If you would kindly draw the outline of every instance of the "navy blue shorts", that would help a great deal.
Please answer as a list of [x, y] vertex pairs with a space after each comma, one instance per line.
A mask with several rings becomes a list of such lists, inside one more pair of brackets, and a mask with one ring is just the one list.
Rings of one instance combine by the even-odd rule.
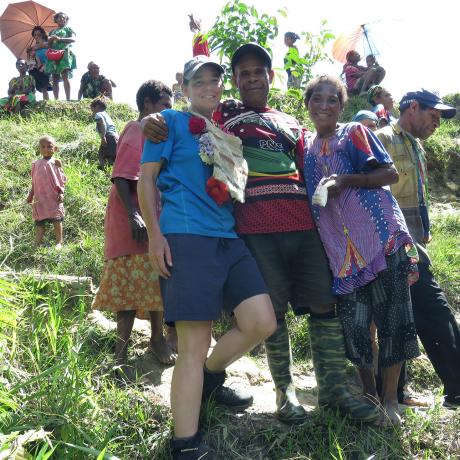
[[230, 313], [243, 301], [256, 295], [267, 293], [267, 288], [254, 259], [241, 239], [210, 237], [187, 234], [167, 234], [166, 238], [170, 246], [173, 265], [170, 269], [171, 275], [169, 279], [159, 278], [164, 305], [164, 318], [166, 323], [170, 325], [176, 321], [211, 321], [219, 318], [222, 310]]

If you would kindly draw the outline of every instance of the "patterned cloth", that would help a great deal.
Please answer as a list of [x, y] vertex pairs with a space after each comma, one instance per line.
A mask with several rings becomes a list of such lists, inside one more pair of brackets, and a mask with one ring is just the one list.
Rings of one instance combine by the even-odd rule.
[[36, 101], [35, 96], [35, 85], [36, 85], [34, 77], [30, 75], [26, 75], [23, 77], [15, 77], [10, 80], [9, 85], [9, 93], [13, 93], [13, 96], [0, 99], [0, 109], [7, 110], [13, 110], [18, 104], [23, 103], [32, 103]]
[[362, 66], [348, 63], [346, 63], [343, 68], [343, 72], [345, 76], [347, 88], [351, 93], [355, 90], [356, 84], [360, 77], [362, 73], [368, 70], [367, 68]]
[[174, 83], [172, 87], [173, 94], [174, 100], [175, 103], [181, 100], [185, 102], [186, 102], [186, 99], [183, 93], [181, 85], [177, 83]]
[[241, 234], [286, 232], [295, 231], [310, 230], [314, 228], [314, 224], [307, 201], [305, 185], [302, 174], [303, 162], [303, 129], [293, 117], [271, 108], [257, 109], [248, 108], [236, 101], [225, 101], [214, 114], [215, 121], [223, 128], [241, 139], [243, 144], [243, 155], [248, 163], [249, 175], [245, 193], [245, 203], [235, 203], [236, 231]]
[[414, 358], [420, 355], [417, 338], [408, 285], [406, 280], [411, 270], [411, 264], [404, 247], [400, 247], [395, 253], [386, 257], [386, 269], [380, 273], [376, 280], [340, 298], [338, 305], [338, 314], [342, 323], [348, 358], [360, 368], [373, 368], [373, 356], [371, 344], [370, 329], [371, 322], [376, 321], [379, 341], [379, 365], [383, 367], [389, 367], [402, 361]]
[[90, 98], [92, 99], [104, 95], [102, 90], [104, 82], [108, 80], [105, 76], [99, 75], [95, 78], [92, 77], [89, 71], [82, 75], [81, 81], [82, 93], [83, 98]]
[[16, 95], [26, 95], [30, 93], [35, 93], [35, 79], [30, 75], [26, 75], [23, 77], [15, 77], [10, 80], [9, 85], [9, 91]]
[[428, 208], [429, 202], [427, 175], [427, 162], [425, 152], [420, 142], [410, 134], [402, 129], [397, 121], [388, 126], [379, 130], [375, 133], [391, 157], [400, 174], [398, 183], [392, 185], [391, 190], [403, 212], [411, 235], [417, 242], [424, 243], [430, 234], [430, 225]]
[[371, 109], [372, 112], [375, 113], [379, 121], [382, 119], [386, 120], [388, 124], [397, 120], [389, 111], [384, 108], [383, 104], [375, 104]]
[[209, 57], [210, 55], [209, 47], [207, 39], [205, 39], [203, 34], [199, 31], [198, 33], [194, 35], [193, 40], [193, 48], [192, 46], [193, 57], [200, 55], [204, 55]]
[[[72, 70], [76, 68], [76, 58], [74, 53], [70, 50], [71, 44], [59, 42], [60, 43], [54, 43], [51, 49], [56, 50], [65, 50], [64, 56], [59, 60], [56, 61], [48, 60], [45, 66], [45, 73], [55, 75], [60, 75], [65, 70], [69, 70], [68, 77], [72, 78]], [[60, 38], [72, 38], [75, 34], [73, 30], [67, 26], [66, 26], [52, 30], [49, 34], [49, 36], [55, 35]]]
[[[416, 262], [416, 251], [406, 226], [402, 212], [388, 188], [348, 188], [342, 191], [338, 197], [330, 198], [324, 208], [317, 206], [312, 207], [315, 220], [328, 257], [334, 279], [333, 292], [340, 295], [350, 293], [376, 279], [379, 273], [387, 268], [385, 256], [393, 254], [403, 245]], [[350, 123], [343, 125], [339, 125], [332, 137], [323, 140], [315, 134], [305, 137], [305, 171], [308, 193], [310, 201], [320, 180], [333, 174], [360, 174], [370, 170], [378, 165], [392, 164], [392, 160], [373, 133], [359, 123]], [[414, 265], [414, 277], [416, 280], [416, 269]]]
[[163, 311], [163, 306], [159, 283], [159, 276], [153, 269], [149, 259], [148, 254], [135, 254], [120, 257], [106, 261], [104, 267], [100, 286], [96, 295], [93, 301], [92, 308], [98, 310], [102, 310], [115, 312], [120, 311], [129, 311], [136, 310], [136, 316], [142, 319], [149, 319], [148, 311]]
[[46, 159], [42, 158], [33, 162], [31, 174], [32, 176], [32, 187], [33, 201], [32, 208], [33, 212], [32, 216], [35, 221], [40, 221], [46, 219], [62, 219], [64, 215], [64, 207], [62, 202], [58, 202], [58, 195], [64, 192], [64, 187], [67, 179], [63, 172], [62, 168], [56, 164], [55, 158]]
[[213, 177], [226, 185], [231, 198], [239, 202], [244, 202], [245, 188], [247, 182], [248, 168], [247, 163], [243, 156], [242, 145], [241, 139], [233, 135], [229, 135], [215, 125], [209, 120], [197, 113], [190, 111], [194, 116], [202, 119], [206, 124], [206, 128], [207, 132], [200, 137], [200, 144], [203, 143], [203, 137], [206, 136], [204, 142], [211, 147], [212, 155], [208, 156], [206, 152], [204, 157], [209, 164], [213, 163]]

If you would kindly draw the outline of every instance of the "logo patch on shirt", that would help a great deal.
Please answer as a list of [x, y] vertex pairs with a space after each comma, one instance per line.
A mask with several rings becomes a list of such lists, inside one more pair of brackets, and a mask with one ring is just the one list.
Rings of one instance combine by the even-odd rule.
[[276, 151], [280, 151], [280, 152], [284, 151], [284, 147], [282, 143], [278, 143], [272, 140], [259, 140], [259, 147], [264, 150]]

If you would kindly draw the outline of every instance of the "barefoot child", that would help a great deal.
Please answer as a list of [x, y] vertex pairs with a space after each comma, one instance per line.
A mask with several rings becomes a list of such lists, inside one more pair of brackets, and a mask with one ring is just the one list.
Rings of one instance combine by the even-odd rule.
[[101, 139], [101, 142], [98, 153], [99, 166], [102, 170], [107, 164], [113, 165], [116, 157], [116, 152], [118, 140], [118, 135], [113, 121], [110, 116], [106, 111], [107, 105], [103, 98], [95, 98], [91, 103], [90, 107], [96, 123], [96, 129]]
[[39, 151], [43, 158], [33, 162], [31, 174], [32, 176], [32, 187], [27, 198], [27, 202], [32, 204], [33, 216], [36, 226], [35, 244], [40, 245], [43, 241], [46, 222], [52, 222], [53, 224], [56, 241], [56, 248], [60, 249], [62, 245], [62, 223], [64, 216], [64, 208], [63, 204], [64, 194], [64, 187], [67, 180], [62, 169], [62, 162], [58, 159], [52, 158], [57, 149], [55, 140], [51, 136], [45, 136], [39, 139]]
[[[140, 204], [149, 235], [149, 256], [160, 272], [166, 322], [175, 323], [178, 337], [178, 354], [171, 384], [171, 406], [174, 422], [174, 438], [170, 441], [173, 460], [194, 460], [215, 458], [202, 440], [198, 430], [201, 402], [212, 397], [218, 404], [236, 407], [248, 407], [252, 402], [251, 396], [224, 385], [226, 367], [274, 332], [276, 324], [273, 308], [264, 282], [255, 261], [242, 240], [235, 234], [232, 201], [226, 201], [215, 177], [218, 163], [209, 164], [232, 144], [234, 155], [242, 158], [241, 144], [237, 138], [227, 135], [211, 124], [210, 120], [219, 103], [223, 91], [222, 66], [201, 55], [185, 63], [183, 91], [190, 102], [190, 113], [168, 110], [161, 112], [167, 123], [169, 133], [167, 141], [160, 144], [145, 142], [138, 188]], [[235, 315], [236, 326], [222, 336], [207, 358], [210, 343], [212, 321], [219, 318], [222, 310]], [[163, 206], [159, 223], [155, 211], [157, 200], [154, 185], [157, 178]], [[239, 191], [244, 192], [244, 184], [239, 183]]]
[[99, 290], [93, 302], [93, 309], [117, 312], [117, 339], [115, 351], [116, 363], [120, 366], [118, 376], [132, 378], [132, 373], [127, 366], [127, 347], [136, 314], [141, 319], [149, 318], [151, 322], [150, 348], [159, 361], [164, 364], [173, 364], [175, 357], [175, 343], [168, 344], [163, 334], [163, 307], [158, 279], [158, 273], [154, 271], [148, 257], [148, 245], [146, 228], [139, 210], [136, 187], [138, 179], [144, 138], [141, 132], [139, 120], [146, 115], [172, 107], [172, 93], [170, 88], [158, 81], [151, 80], [146, 82], [139, 88], [136, 98], [140, 118], [127, 124], [121, 135], [118, 147], [118, 152], [111, 177], [113, 182], [106, 211], [105, 224], [105, 263]]

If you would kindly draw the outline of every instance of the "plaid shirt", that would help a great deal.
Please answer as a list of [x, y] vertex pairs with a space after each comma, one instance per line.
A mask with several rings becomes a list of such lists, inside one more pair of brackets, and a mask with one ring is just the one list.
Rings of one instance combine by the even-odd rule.
[[399, 182], [391, 186], [391, 191], [397, 200], [406, 220], [410, 232], [413, 239], [420, 243], [424, 243], [430, 233], [430, 225], [428, 215], [428, 203], [426, 157], [425, 152], [419, 140], [403, 130], [397, 121], [377, 131], [376, 134], [390, 155], [399, 173]]

